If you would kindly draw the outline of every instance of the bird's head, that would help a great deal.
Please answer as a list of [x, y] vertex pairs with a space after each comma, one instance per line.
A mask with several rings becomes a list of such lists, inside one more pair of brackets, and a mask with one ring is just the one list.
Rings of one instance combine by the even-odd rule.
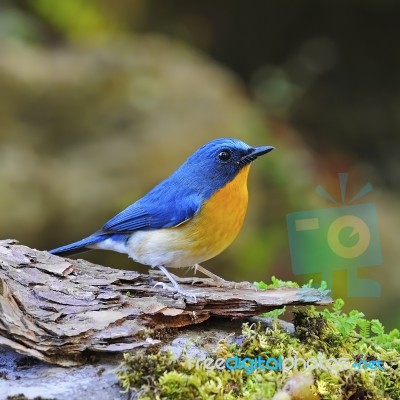
[[220, 138], [207, 143], [194, 152], [180, 168], [178, 173], [191, 177], [192, 184], [209, 187], [210, 191], [214, 191], [222, 187], [228, 182], [234, 179], [239, 172], [260, 156], [269, 152], [275, 148], [271, 146], [252, 147], [240, 140], [232, 138]]

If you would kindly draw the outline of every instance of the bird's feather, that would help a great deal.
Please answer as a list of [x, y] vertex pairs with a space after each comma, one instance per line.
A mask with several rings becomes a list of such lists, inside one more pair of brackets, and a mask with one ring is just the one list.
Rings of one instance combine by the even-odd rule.
[[66, 256], [90, 250], [87, 246], [93, 245], [105, 239], [99, 235], [95, 235], [95, 234], [88, 237], [72, 243], [53, 249], [48, 252], [59, 255]]
[[201, 196], [186, 187], [176, 185], [173, 181], [173, 177], [171, 177], [157, 186], [146, 195], [109, 220], [100, 231], [102, 233], [109, 233], [113, 232], [126, 233], [147, 229], [159, 229], [171, 227], [178, 225], [192, 218], [200, 209], [202, 202]]

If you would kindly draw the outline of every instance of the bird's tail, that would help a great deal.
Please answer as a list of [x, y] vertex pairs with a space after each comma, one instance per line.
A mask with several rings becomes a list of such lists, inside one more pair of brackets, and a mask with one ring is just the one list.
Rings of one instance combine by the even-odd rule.
[[95, 244], [104, 240], [104, 237], [97, 235], [93, 235], [78, 241], [53, 249], [49, 251], [50, 253], [62, 256], [66, 256], [75, 254], [83, 252], [90, 250], [89, 246]]

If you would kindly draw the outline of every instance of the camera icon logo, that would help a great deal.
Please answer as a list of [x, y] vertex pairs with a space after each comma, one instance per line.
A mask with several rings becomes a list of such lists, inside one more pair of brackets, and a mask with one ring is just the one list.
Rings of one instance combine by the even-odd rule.
[[[328, 230], [327, 237], [328, 245], [334, 253], [340, 257], [353, 259], [363, 254], [368, 248], [370, 244], [371, 234], [368, 225], [361, 219], [353, 215], [343, 215], [332, 222]], [[346, 229], [350, 229], [349, 238], [350, 239], [356, 235], [357, 241], [351, 246], [345, 246], [340, 240], [340, 234]]]
[[[358, 278], [357, 273], [359, 267], [376, 266], [382, 264], [382, 256], [376, 210], [375, 204], [371, 203], [352, 205], [344, 205], [345, 194], [348, 174], [339, 174], [339, 178], [342, 197], [342, 205], [330, 208], [291, 213], [287, 214], [287, 225], [293, 273], [300, 275], [320, 272], [330, 288], [332, 288], [333, 278], [333, 271], [347, 269], [348, 281], [348, 296], [353, 297], [378, 297], [381, 291], [380, 286], [376, 281]], [[368, 184], [351, 199], [350, 204], [372, 190], [372, 186]], [[339, 203], [319, 185], [317, 192], [331, 201]]]

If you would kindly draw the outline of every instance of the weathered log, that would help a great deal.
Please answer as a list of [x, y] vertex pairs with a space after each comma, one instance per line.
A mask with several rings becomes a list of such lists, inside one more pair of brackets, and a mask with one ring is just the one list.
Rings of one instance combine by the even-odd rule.
[[197, 298], [183, 296], [153, 285], [164, 278], [154, 271], [149, 275], [109, 268], [82, 260], [66, 259], [20, 245], [14, 240], [0, 241], [0, 345], [8, 346], [19, 352], [50, 363], [66, 366], [81, 364], [84, 360], [83, 356], [87, 351], [108, 352], [118, 352], [130, 350], [137, 347], [150, 346], [160, 342], [150, 337], [149, 329], [158, 330], [171, 327], [181, 327], [202, 322], [213, 316], [232, 318], [246, 318], [287, 305], [328, 304], [332, 301], [325, 291], [307, 288], [300, 289], [287, 287], [265, 290], [257, 290], [249, 284], [241, 283], [235, 288], [216, 287], [212, 280], [195, 278], [176, 278], [180, 285]]

